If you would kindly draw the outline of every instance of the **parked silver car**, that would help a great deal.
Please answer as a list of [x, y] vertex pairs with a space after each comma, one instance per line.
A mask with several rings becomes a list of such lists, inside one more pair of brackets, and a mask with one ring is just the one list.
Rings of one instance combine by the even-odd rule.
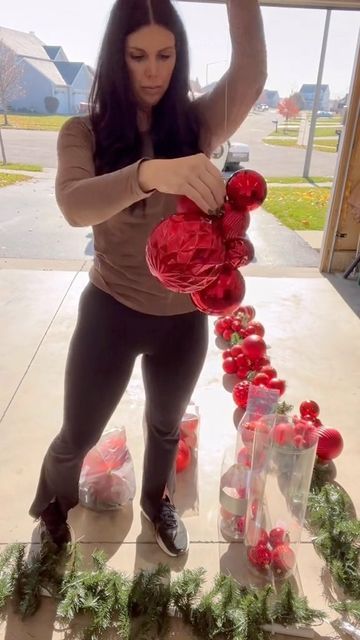
[[227, 142], [219, 146], [214, 152], [212, 156], [212, 160], [215, 165], [221, 171], [236, 171], [241, 167], [242, 163], [249, 162], [250, 154], [249, 146], [245, 143], [233, 142], [227, 141]]

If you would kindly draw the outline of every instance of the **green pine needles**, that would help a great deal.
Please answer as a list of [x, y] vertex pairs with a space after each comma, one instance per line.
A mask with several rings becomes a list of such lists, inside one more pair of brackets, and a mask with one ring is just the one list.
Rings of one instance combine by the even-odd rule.
[[[324, 613], [311, 608], [306, 599], [297, 595], [289, 582], [285, 583], [277, 594], [271, 586], [259, 590], [242, 586], [232, 576], [218, 575], [209, 588], [204, 569], [191, 570], [186, 569], [172, 581], [169, 566], [161, 565], [152, 570], [142, 570], [132, 577], [108, 568], [105, 554], [97, 549], [92, 556], [92, 567], [86, 571], [82, 569], [84, 564], [78, 544], [72, 550], [72, 554], [55, 554], [52, 544], [48, 542], [41, 546], [41, 553], [26, 561], [24, 544], [15, 544], [5, 547], [0, 557], [0, 613], [4, 617], [7, 605], [11, 602], [16, 610], [24, 619], [38, 611], [44, 589], [58, 601], [58, 619], [68, 626], [80, 615], [84, 615], [89, 624], [80, 636], [86, 640], [99, 640], [111, 637], [118, 640], [149, 640], [166, 637], [172, 616], [181, 617], [184, 623], [190, 626], [194, 635], [202, 639], [241, 640], [263, 640], [269, 636], [263, 627], [272, 623], [287, 626], [296, 624], [309, 625], [323, 621]], [[308, 526], [315, 534], [315, 548], [324, 557], [332, 577], [349, 599], [332, 606], [335, 610], [356, 623], [360, 621], [360, 521], [355, 518], [349, 498], [338, 485], [327, 482], [325, 469], [315, 468], [307, 513]]]

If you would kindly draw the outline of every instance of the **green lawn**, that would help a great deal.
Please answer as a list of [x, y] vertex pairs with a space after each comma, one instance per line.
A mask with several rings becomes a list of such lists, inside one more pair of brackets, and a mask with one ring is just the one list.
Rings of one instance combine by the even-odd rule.
[[1, 162], [0, 161], [0, 171], [2, 170], [1, 169], [10, 170], [14, 170], [38, 172], [42, 172], [43, 168], [39, 165], [22, 164], [12, 163], [7, 163], [6, 165]]
[[6, 187], [15, 184], [19, 182], [24, 182], [30, 180], [31, 178], [27, 176], [18, 174], [9, 174], [0, 172], [0, 188]]
[[301, 177], [267, 177], [266, 179], [267, 183], [291, 184], [299, 184], [297, 183], [306, 184], [314, 184], [328, 182], [333, 182], [333, 177], [316, 176], [314, 177], [305, 178]]
[[[41, 115], [12, 115], [8, 115], [9, 128], [36, 130], [41, 130], [58, 131], [62, 125], [70, 116], [61, 116], [53, 115], [49, 116]], [[3, 116], [0, 116], [0, 126], [4, 127], [3, 121]]]
[[295, 188], [269, 187], [268, 195], [263, 205], [264, 209], [274, 215], [285, 225], [291, 229], [296, 230], [322, 230], [324, 227], [325, 219], [330, 193], [330, 188]]
[[330, 140], [323, 140], [325, 141], [319, 143], [319, 141], [315, 139], [314, 144], [314, 148], [320, 151], [335, 153], [337, 150], [338, 139]]
[[302, 148], [306, 148], [304, 147], [300, 147], [300, 146], [296, 144], [296, 139], [288, 138], [290, 139], [283, 139], [279, 138], [279, 139], [275, 138], [269, 139], [270, 138], [265, 138], [264, 137], [263, 142], [267, 144], [279, 146], [293, 147]]

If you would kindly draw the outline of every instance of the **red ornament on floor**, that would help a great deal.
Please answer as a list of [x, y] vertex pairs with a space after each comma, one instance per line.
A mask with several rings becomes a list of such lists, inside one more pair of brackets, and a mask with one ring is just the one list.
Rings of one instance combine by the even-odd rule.
[[262, 175], [253, 170], [239, 170], [233, 174], [227, 183], [226, 188], [228, 198], [230, 203], [234, 208], [244, 210], [250, 211], [260, 206], [265, 200], [267, 193], [267, 187], [266, 182]]
[[343, 449], [344, 444], [343, 439], [339, 431], [333, 428], [321, 427], [317, 429], [318, 438], [317, 455], [321, 460], [327, 461], [332, 460], [340, 455]]
[[264, 545], [260, 544], [251, 548], [249, 551], [248, 556], [251, 563], [257, 568], [261, 569], [265, 569], [269, 567], [271, 563], [272, 558], [272, 554], [268, 547]]
[[219, 315], [233, 312], [240, 304], [245, 294], [245, 281], [241, 274], [237, 271], [225, 266], [216, 280], [206, 288], [191, 294], [192, 301], [197, 308], [204, 313], [211, 315]]
[[219, 275], [224, 264], [225, 256], [225, 250], [218, 222], [194, 213], [172, 215], [154, 228], [147, 242], [146, 249], [146, 259], [150, 272], [167, 288], [176, 292], [191, 293], [209, 286]]
[[272, 559], [272, 567], [275, 574], [281, 575], [290, 571], [294, 568], [296, 560], [294, 552], [287, 544], [283, 544], [278, 546], [273, 550]]

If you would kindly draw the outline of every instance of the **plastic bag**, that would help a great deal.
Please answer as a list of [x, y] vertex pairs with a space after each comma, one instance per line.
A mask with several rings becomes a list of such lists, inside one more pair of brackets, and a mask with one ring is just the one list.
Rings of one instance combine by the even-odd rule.
[[79, 495], [80, 503], [85, 507], [99, 511], [118, 509], [134, 499], [136, 491], [136, 484], [134, 468], [132, 458], [126, 442], [126, 433], [124, 427], [109, 430], [104, 433], [96, 445], [89, 451], [84, 460], [79, 481]]

